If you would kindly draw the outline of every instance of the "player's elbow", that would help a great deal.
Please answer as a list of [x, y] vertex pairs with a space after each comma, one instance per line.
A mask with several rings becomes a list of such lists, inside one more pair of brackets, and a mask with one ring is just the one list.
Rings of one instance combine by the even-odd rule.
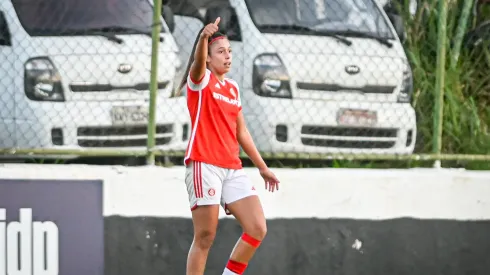
[[239, 142], [242, 146], [245, 145], [246, 145], [250, 138], [250, 135], [246, 127], [239, 127], [237, 130], [237, 138]]
[[237, 133], [237, 140], [239, 144], [243, 147], [244, 143], [243, 133], [239, 131]]
[[244, 119], [243, 114], [240, 113], [237, 120], [237, 138], [239, 142], [242, 147], [246, 147], [247, 145], [251, 143], [252, 138], [248, 130]]

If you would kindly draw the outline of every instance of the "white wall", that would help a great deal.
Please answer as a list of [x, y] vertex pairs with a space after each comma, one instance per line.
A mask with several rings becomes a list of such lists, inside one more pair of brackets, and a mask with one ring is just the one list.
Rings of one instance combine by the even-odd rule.
[[[254, 168], [246, 168], [247, 172], [258, 188], [268, 218], [282, 217], [287, 218], [298, 217], [380, 219], [407, 217], [442, 219], [475, 220], [490, 219], [490, 172], [473, 172], [461, 170], [429, 169], [392, 170], [352, 169], [272, 169], [281, 181], [280, 190], [273, 193], [265, 191], [260, 176]], [[14, 164], [0, 166], [1, 179], [104, 179], [104, 215], [138, 216], [142, 215], [172, 217], [191, 217], [184, 182], [184, 167], [180, 166], [171, 168], [70, 165], [25, 165]]]

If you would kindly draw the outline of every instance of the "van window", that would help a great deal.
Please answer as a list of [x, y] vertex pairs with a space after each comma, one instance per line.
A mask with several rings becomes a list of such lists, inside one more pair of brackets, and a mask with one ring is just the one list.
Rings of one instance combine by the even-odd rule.
[[21, 23], [27, 33], [32, 36], [52, 35], [70, 35], [80, 33], [82, 35], [84, 30], [93, 29], [106, 29], [117, 27], [121, 28], [113, 32], [120, 33], [136, 33], [129, 30], [147, 31], [151, 31], [153, 9], [148, 0], [11, 0]]
[[276, 26], [281, 27], [281, 31], [292, 33], [300, 33], [305, 31], [298, 28], [294, 28], [291, 26], [300, 26], [312, 29], [319, 32], [354, 31], [363, 32], [385, 38], [394, 38], [387, 22], [382, 16], [381, 12], [372, 0], [284, 0], [280, 1], [272, 0], [245, 0], [252, 18], [258, 29], [263, 32], [267, 32]]
[[166, 2], [171, 8], [174, 14], [181, 16], [195, 17], [201, 20], [203, 19], [205, 10], [209, 7], [216, 6], [230, 6], [229, 0], [167, 0]]

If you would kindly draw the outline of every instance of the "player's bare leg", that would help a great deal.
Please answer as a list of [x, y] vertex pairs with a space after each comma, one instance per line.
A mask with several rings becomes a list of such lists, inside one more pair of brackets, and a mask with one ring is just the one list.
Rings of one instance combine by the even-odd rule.
[[194, 228], [194, 238], [188, 254], [186, 275], [203, 275], [205, 270], [206, 263], [210, 249], [214, 241], [218, 223], [219, 205], [211, 205], [207, 206], [200, 206], [196, 209], [192, 211], [192, 216]]
[[250, 196], [227, 205], [227, 207], [241, 225], [244, 233], [239, 239], [235, 246], [225, 269], [222, 275], [229, 275], [242, 274], [246, 268], [266, 234], [267, 229], [266, 222], [262, 207], [258, 196]]

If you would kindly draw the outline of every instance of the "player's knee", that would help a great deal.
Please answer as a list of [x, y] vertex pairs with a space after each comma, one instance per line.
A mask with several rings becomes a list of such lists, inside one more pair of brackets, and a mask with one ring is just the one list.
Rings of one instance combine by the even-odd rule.
[[202, 249], [210, 249], [214, 241], [216, 234], [216, 230], [206, 229], [202, 229], [198, 231], [197, 231], [195, 235], [195, 242], [198, 247]]
[[265, 221], [262, 223], [261, 223], [258, 225], [256, 231], [257, 229], [256, 235], [257, 233], [257, 237], [259, 240], [263, 240], [265, 237], [267, 233], [267, 226]]
[[247, 226], [246, 230], [245, 230], [247, 234], [260, 241], [262, 241], [265, 237], [267, 233], [267, 226], [265, 220], [263, 221], [257, 221], [252, 224], [248, 226]]

